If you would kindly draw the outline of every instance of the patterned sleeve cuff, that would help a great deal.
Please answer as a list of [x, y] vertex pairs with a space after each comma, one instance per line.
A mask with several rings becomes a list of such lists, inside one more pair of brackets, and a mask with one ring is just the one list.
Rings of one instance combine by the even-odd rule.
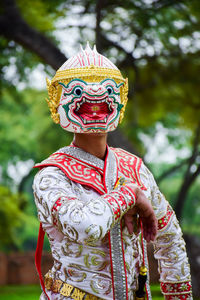
[[106, 200], [109, 204], [114, 214], [114, 217], [116, 221], [124, 215], [129, 209], [135, 205], [136, 200], [136, 196], [135, 194], [129, 186], [122, 186], [121, 188], [117, 190], [103, 196], [104, 200]]
[[191, 300], [192, 298], [192, 288], [191, 283], [192, 282], [188, 281], [176, 282], [177, 283], [168, 282], [161, 282], [161, 290], [164, 295], [166, 300]]
[[170, 205], [169, 207], [168, 205], [167, 209], [167, 213], [166, 211], [165, 217], [164, 215], [161, 219], [158, 220], [158, 231], [160, 231], [164, 230], [169, 223], [171, 218], [174, 214], [173, 210]]

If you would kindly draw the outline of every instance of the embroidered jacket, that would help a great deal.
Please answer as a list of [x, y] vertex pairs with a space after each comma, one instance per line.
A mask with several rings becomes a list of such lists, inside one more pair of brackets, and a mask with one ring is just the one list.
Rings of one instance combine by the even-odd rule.
[[[127, 228], [123, 226], [123, 216], [129, 209], [135, 205], [135, 196], [126, 185], [116, 185], [120, 176], [128, 181], [137, 184], [143, 191], [153, 206], [158, 222], [158, 233], [155, 243], [155, 258], [158, 259], [161, 285], [161, 290], [167, 300], [184, 299], [192, 299], [189, 267], [182, 233], [177, 220], [171, 207], [159, 190], [152, 175], [139, 158], [121, 149], [108, 148], [105, 162], [78, 148], [70, 146], [61, 149], [36, 166], [42, 168], [35, 177], [33, 188], [40, 221], [48, 236], [54, 261], [54, 265], [49, 273], [52, 278], [61, 280], [91, 294], [107, 300], [115, 299], [117, 300], [134, 299], [134, 294], [137, 288], [137, 282], [139, 267], [143, 264], [148, 265], [145, 241], [138, 235], [129, 235]], [[57, 294], [51, 291], [46, 291], [51, 299], [71, 299]], [[151, 299], [148, 277], [146, 287], [147, 299]]]

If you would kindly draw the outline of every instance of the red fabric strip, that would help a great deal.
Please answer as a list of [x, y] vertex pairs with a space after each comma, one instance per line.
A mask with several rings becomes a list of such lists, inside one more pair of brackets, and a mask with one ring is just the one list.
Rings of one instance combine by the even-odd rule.
[[45, 290], [45, 287], [43, 278], [41, 270], [41, 262], [42, 254], [44, 239], [45, 232], [42, 227], [42, 224], [40, 223], [38, 238], [36, 251], [35, 254], [35, 265], [38, 273], [41, 286], [42, 289], [46, 296], [48, 300], [50, 300], [50, 299], [47, 294]]

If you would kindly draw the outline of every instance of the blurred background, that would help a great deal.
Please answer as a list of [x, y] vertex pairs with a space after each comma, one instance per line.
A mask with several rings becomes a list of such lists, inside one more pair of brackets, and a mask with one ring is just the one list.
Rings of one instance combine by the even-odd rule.
[[[38, 283], [34, 268], [34, 250], [36, 246], [39, 223], [32, 193], [32, 183], [35, 172], [32, 168], [35, 163], [41, 161], [59, 148], [70, 143], [73, 137], [53, 123], [45, 100], [47, 93], [45, 86], [45, 77], [52, 78], [59, 67], [72, 55], [77, 53], [81, 44], [85, 47], [88, 40], [91, 46], [96, 44], [98, 51], [117, 65], [125, 77], [129, 77], [129, 100], [122, 126], [109, 136], [109, 145], [120, 147], [142, 157], [156, 178], [161, 190], [174, 208], [183, 230], [192, 269], [194, 296], [200, 298], [199, 284], [200, 280], [200, 74], [200, 0], [96, 0], [51, 0], [1, 0], [0, 9], [0, 163], [0, 299], [37, 299], [40, 287], [28, 285], [21, 290], [20, 285]], [[51, 263], [47, 252], [44, 258], [44, 270]], [[48, 250], [48, 244], [46, 240], [44, 249]], [[155, 294], [154, 299], [163, 299]], [[8, 284], [15, 284], [11, 288]]]

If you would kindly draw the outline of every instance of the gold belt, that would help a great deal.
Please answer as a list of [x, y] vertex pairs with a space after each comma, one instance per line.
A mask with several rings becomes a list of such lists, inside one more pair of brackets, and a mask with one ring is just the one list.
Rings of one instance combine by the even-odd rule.
[[55, 280], [47, 274], [45, 276], [45, 288], [48, 290], [50, 290], [54, 293], [58, 293], [66, 297], [69, 297], [75, 300], [102, 300], [102, 299], [96, 296], [85, 292], [71, 285], [60, 280], [56, 279]]

